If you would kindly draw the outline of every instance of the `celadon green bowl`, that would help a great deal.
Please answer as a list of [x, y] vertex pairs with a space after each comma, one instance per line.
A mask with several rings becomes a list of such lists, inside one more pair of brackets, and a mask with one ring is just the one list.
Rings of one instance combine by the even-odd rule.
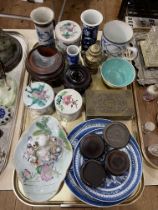
[[104, 82], [109, 86], [115, 88], [120, 88], [125, 87], [130, 84], [134, 81], [136, 76], [136, 72], [134, 67], [131, 63], [124, 59], [119, 57], [114, 57], [116, 58], [110, 58], [104, 62], [103, 63], [101, 67], [101, 75]]

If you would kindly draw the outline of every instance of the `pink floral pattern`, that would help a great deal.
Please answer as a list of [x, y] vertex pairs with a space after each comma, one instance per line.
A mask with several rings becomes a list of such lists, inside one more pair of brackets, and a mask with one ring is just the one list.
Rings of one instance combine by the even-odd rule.
[[32, 178], [32, 174], [31, 173], [28, 169], [23, 169], [25, 170], [21, 172], [21, 176], [20, 176], [24, 182]]
[[64, 91], [60, 96], [59, 94], [57, 99], [56, 100], [58, 106], [59, 104], [60, 110], [64, 111], [62, 110], [64, 110], [64, 106], [62, 105], [70, 106], [72, 109], [75, 105], [76, 110], [78, 106], [78, 100], [74, 100], [73, 96], [71, 95], [66, 95], [67, 93], [67, 91]]
[[44, 181], [48, 181], [52, 179], [53, 177], [53, 170], [52, 165], [44, 164], [46, 165], [43, 165], [37, 168], [37, 170], [40, 175], [42, 180]]

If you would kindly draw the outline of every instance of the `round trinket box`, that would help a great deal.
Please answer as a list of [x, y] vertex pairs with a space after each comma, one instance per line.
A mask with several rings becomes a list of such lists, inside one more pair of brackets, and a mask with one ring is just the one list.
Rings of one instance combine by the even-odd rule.
[[89, 69], [81, 65], [77, 65], [79, 64], [75, 65], [72, 65], [68, 67], [64, 73], [64, 87], [67, 88], [72, 88], [76, 90], [77, 91], [82, 94], [90, 85], [91, 81], [92, 81], [91, 76]]
[[76, 91], [72, 89], [64, 89], [58, 93], [55, 98], [55, 107], [60, 118], [62, 119], [66, 119], [68, 121], [72, 121], [76, 119], [80, 116], [82, 107], [82, 98], [80, 94]]
[[105, 149], [105, 145], [104, 141], [101, 137], [101, 136], [94, 134], [91, 134], [84, 136], [80, 143], [80, 151], [83, 156], [87, 158], [93, 158], [95, 159], [100, 157], [103, 153]]
[[54, 92], [52, 88], [47, 83], [39, 82], [34, 82], [29, 85], [28, 85], [23, 93], [23, 99], [25, 106], [27, 106], [32, 111], [36, 114], [51, 114], [53, 111], [53, 105], [52, 105], [54, 98]]
[[125, 152], [117, 150], [112, 150], [108, 152], [106, 156], [105, 163], [105, 168], [113, 175], [117, 176], [121, 175], [126, 172], [129, 168], [130, 162], [128, 156]]
[[89, 160], [83, 164], [80, 171], [80, 175], [83, 182], [87, 185], [91, 187], [98, 187], [104, 182], [106, 178], [106, 174], [104, 168], [100, 162], [95, 160]]
[[103, 133], [105, 141], [108, 145], [114, 148], [120, 148], [125, 147], [128, 143], [130, 138], [130, 134], [128, 129], [123, 123], [119, 122], [113, 122], [111, 123], [104, 128], [104, 132]]
[[79, 25], [76, 22], [68, 20], [65, 20], [58, 23], [55, 28], [56, 46], [57, 48], [63, 52], [66, 52], [67, 46], [71, 45], [75, 45], [79, 46], [80, 45], [81, 35], [81, 29]]
[[32, 78], [38, 81], [41, 81], [46, 82], [52, 85], [52, 86], [56, 86], [61, 84], [63, 77], [63, 73], [65, 65], [64, 57], [63, 56], [61, 52], [60, 52], [55, 48], [47, 46], [44, 46], [40, 45], [31, 50], [26, 60], [26, 65], [27, 71], [31, 74]]

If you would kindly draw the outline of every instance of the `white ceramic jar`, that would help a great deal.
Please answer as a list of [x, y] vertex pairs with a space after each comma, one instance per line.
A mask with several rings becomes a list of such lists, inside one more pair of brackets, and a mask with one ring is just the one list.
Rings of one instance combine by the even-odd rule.
[[75, 22], [70, 20], [65, 20], [58, 23], [55, 28], [55, 39], [56, 46], [60, 51], [65, 52], [66, 52], [67, 46], [71, 45], [75, 45], [79, 46], [80, 45], [81, 37], [81, 29], [79, 25]]
[[33, 114], [38, 115], [46, 114], [50, 114], [54, 111], [53, 110], [54, 92], [52, 87], [46, 83], [42, 82], [32, 82], [31, 84], [26, 87], [24, 92], [23, 93], [23, 101], [26, 107], [28, 107]]
[[81, 95], [76, 91], [73, 89], [63, 89], [56, 95], [55, 100], [55, 107], [58, 115], [61, 120], [65, 120], [70, 121], [76, 120], [80, 115], [82, 110], [82, 103], [83, 103]]

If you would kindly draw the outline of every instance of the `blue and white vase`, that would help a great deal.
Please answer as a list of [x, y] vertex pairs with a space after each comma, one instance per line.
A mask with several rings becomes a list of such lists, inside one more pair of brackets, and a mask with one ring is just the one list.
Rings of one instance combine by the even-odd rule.
[[97, 39], [98, 30], [99, 26], [101, 23], [103, 19], [103, 18], [102, 14], [98, 11], [93, 9], [90, 9], [86, 10], [81, 13], [81, 17], [80, 17], [83, 24], [82, 35], [82, 41], [81, 43], [82, 47], [82, 51], [86, 51], [91, 45], [95, 44], [95, 43]]
[[38, 39], [40, 45], [45, 45], [45, 46], [49, 45], [53, 45], [55, 44], [54, 33], [54, 11], [47, 7], [39, 7], [31, 11], [31, 13], [30, 16], [35, 25], [35, 27]]

